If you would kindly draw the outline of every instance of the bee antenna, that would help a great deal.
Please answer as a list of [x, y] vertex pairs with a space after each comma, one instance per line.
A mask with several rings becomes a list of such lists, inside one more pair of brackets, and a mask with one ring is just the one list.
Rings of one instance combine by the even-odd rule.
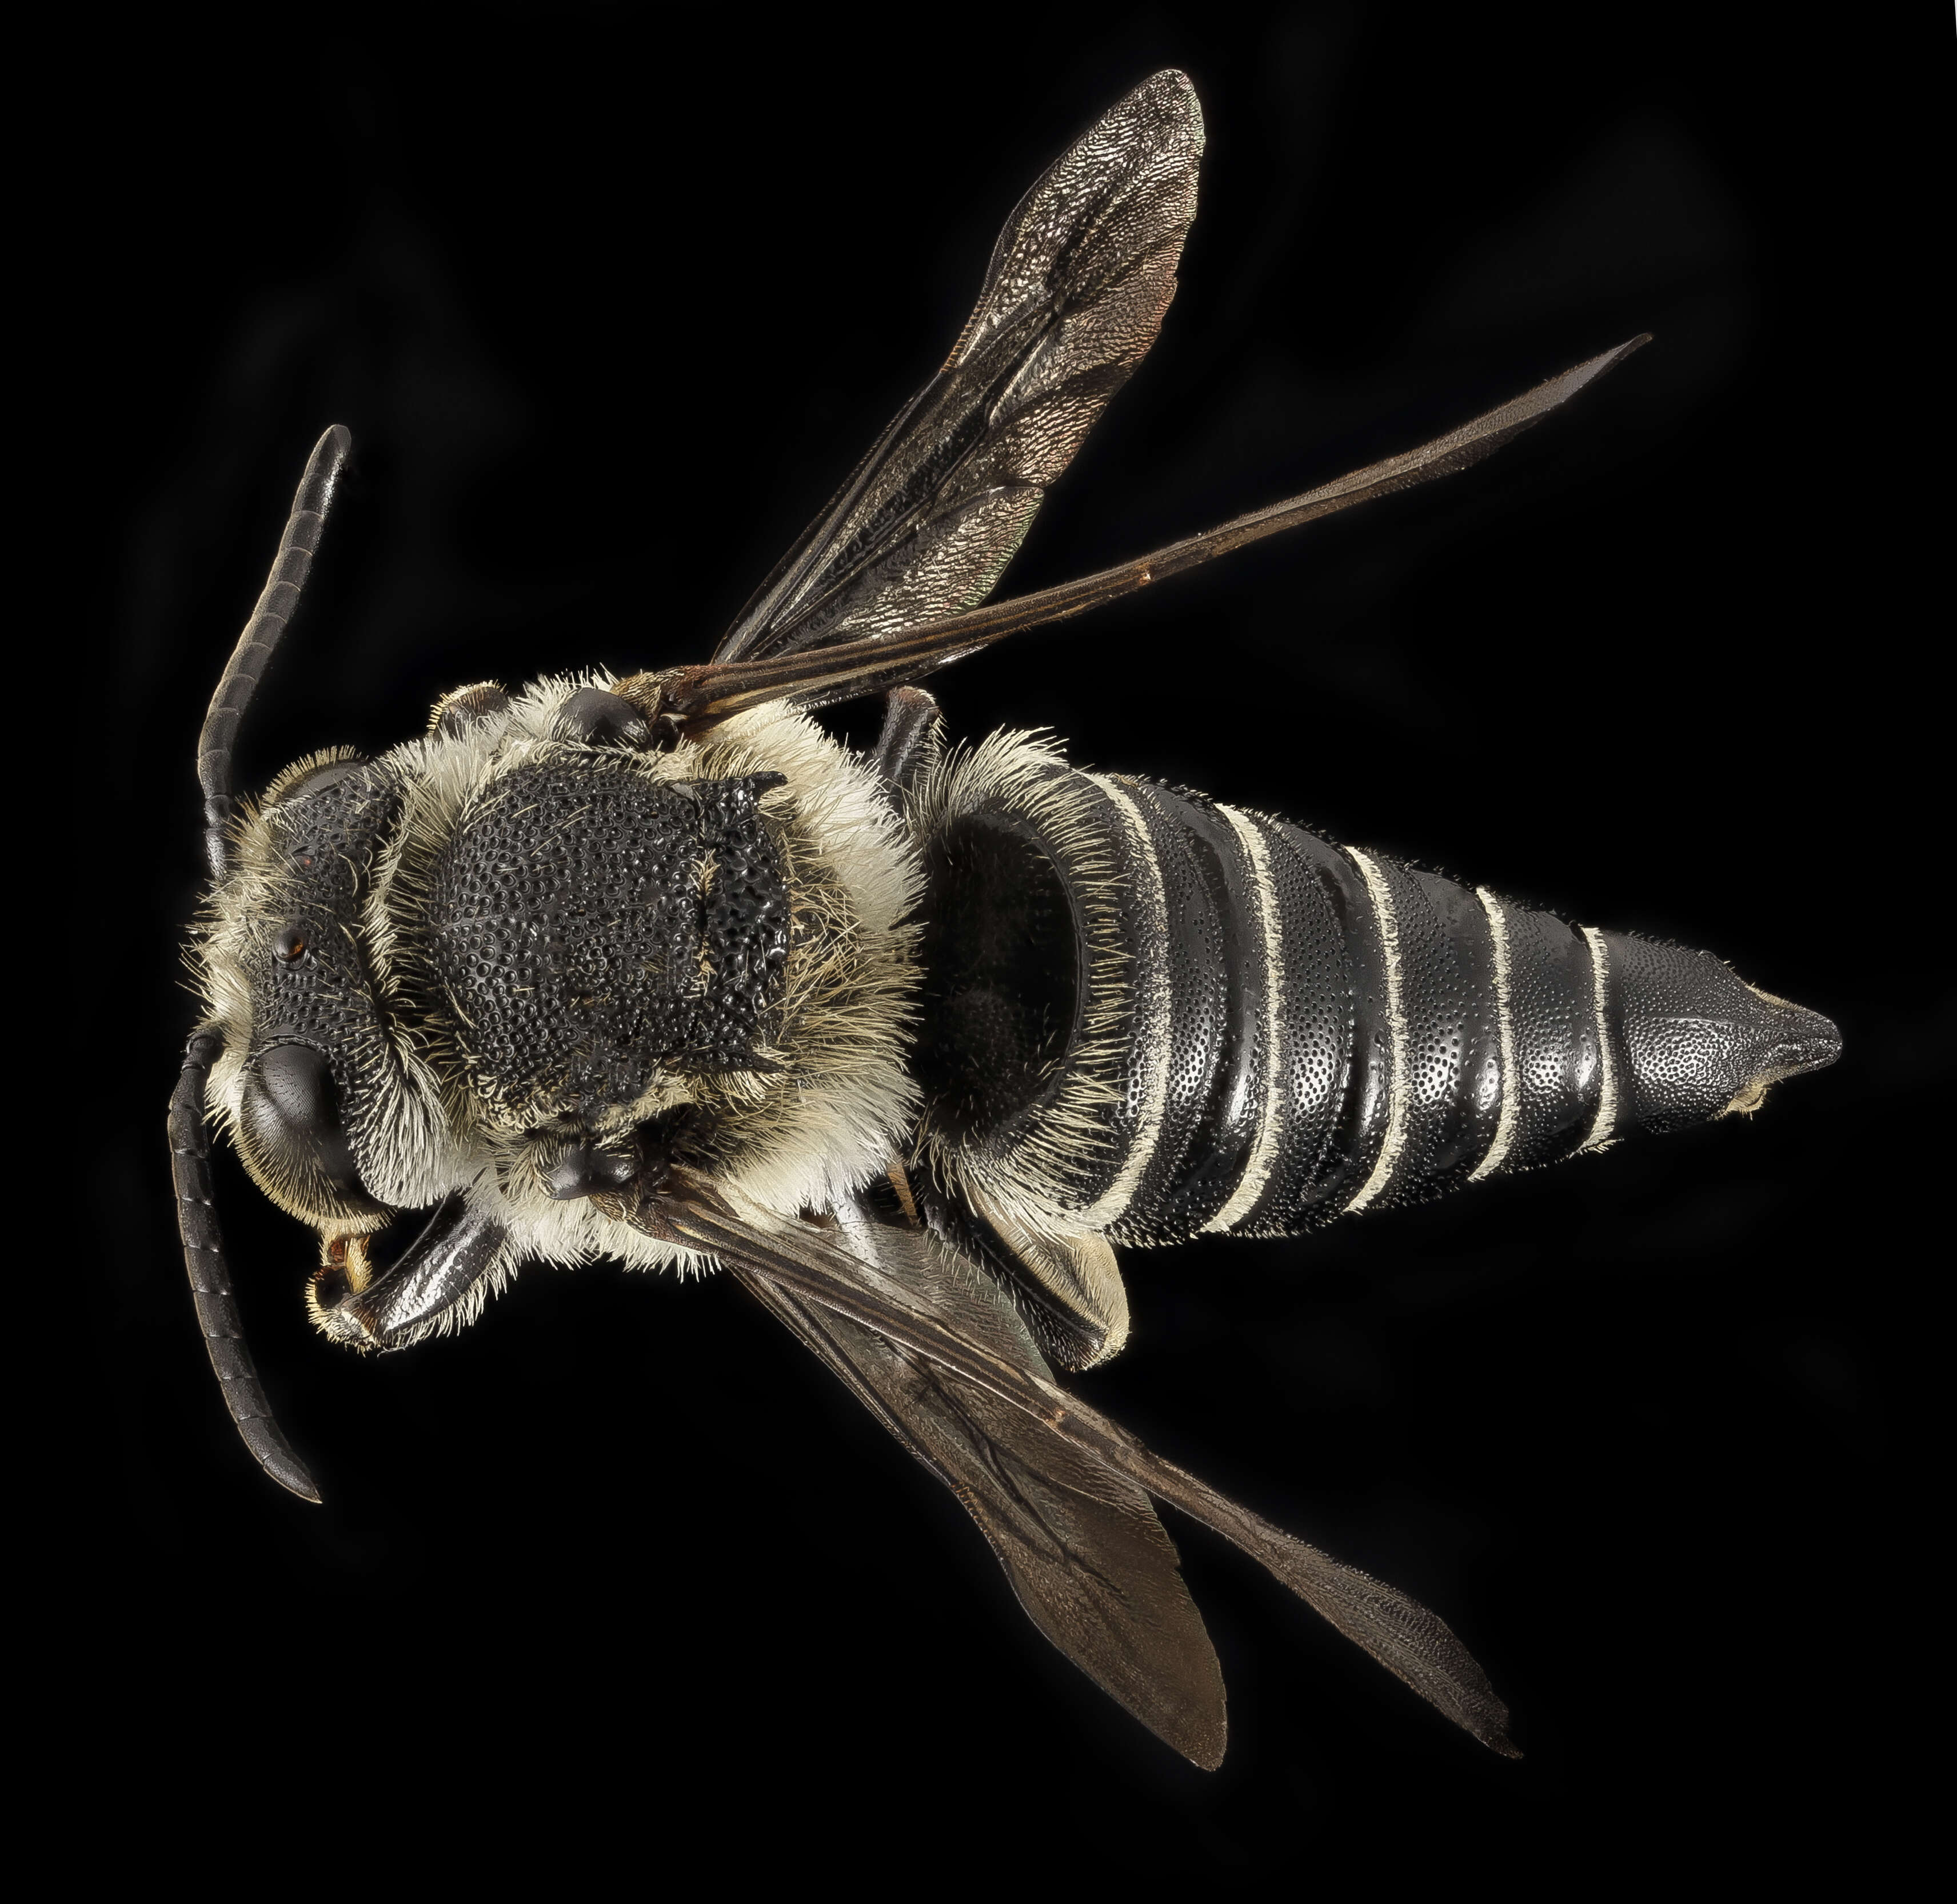
[[[273, 1419], [245, 1340], [214, 1206], [208, 1139], [204, 1116], [206, 1080], [221, 1044], [215, 1032], [200, 1029], [188, 1040], [177, 1086], [171, 1098], [168, 1125], [182, 1243], [201, 1332], [230, 1413], [244, 1441], [270, 1476], [300, 1497], [318, 1503], [321, 1498], [308, 1473], [290, 1448]], [[343, 459], [346, 431], [328, 432], [343, 439], [337, 456]], [[317, 466], [327, 444], [324, 441], [313, 460]], [[309, 466], [308, 488], [315, 472]]]
[[222, 877], [227, 863], [229, 829], [237, 808], [232, 785], [232, 751], [242, 716], [296, 607], [321, 537], [337, 482], [352, 449], [351, 432], [337, 424], [326, 430], [311, 453], [292, 504], [278, 551], [261, 594], [239, 639], [210, 704], [198, 744], [198, 772], [204, 798], [206, 851], [213, 876]]

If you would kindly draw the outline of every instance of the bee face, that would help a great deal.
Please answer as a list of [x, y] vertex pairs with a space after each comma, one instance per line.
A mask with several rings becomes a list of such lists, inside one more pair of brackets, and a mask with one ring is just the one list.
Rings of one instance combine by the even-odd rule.
[[374, 1087], [386, 1069], [384, 1019], [360, 919], [375, 854], [400, 807], [398, 790], [382, 766], [342, 755], [311, 757], [286, 770], [239, 827], [233, 871], [213, 896], [210, 921], [198, 948], [204, 984], [225, 1037], [224, 1058], [213, 1077], [213, 1097], [255, 1181], [283, 1208], [326, 1231], [349, 1236], [376, 1229], [387, 1220], [386, 1204], [375, 1194], [371, 1130], [390, 1107], [388, 1094]]

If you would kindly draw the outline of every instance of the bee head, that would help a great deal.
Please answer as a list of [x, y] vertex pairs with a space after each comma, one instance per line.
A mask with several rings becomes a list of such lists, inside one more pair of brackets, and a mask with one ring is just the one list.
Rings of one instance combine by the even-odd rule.
[[340, 752], [303, 759], [279, 776], [261, 801], [241, 811], [227, 850], [228, 871], [215, 890], [198, 952], [205, 990], [224, 1050], [213, 1072], [211, 1098], [255, 1183], [282, 1208], [334, 1236], [362, 1234], [385, 1223], [389, 1208], [376, 1189], [372, 1138], [397, 1097], [388, 1039], [362, 916], [376, 858], [400, 801], [389, 778], [378, 765]]

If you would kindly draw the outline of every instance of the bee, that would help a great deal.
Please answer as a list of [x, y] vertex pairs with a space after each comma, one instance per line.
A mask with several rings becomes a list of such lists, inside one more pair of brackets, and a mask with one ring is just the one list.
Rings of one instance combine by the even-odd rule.
[[[1506, 1709], [1480, 1668], [1434, 1612], [1250, 1512], [1153, 1453], [1058, 1380], [1120, 1352], [1129, 1312], [1115, 1247], [1167, 1246], [1206, 1233], [1271, 1237], [1759, 1106], [1769, 1086], [1838, 1054], [1830, 1021], [1747, 984], [1711, 955], [1582, 925], [1193, 791], [1074, 766], [1050, 736], [1006, 731], [954, 747], [922, 679], [1010, 636], [1094, 608], [1257, 540], [1465, 468], [1565, 405], [1646, 341], [1620, 344], [1427, 445], [1076, 583], [990, 601], [1045, 494], [1159, 330], [1194, 209], [1203, 122], [1188, 80], [1164, 71], [1121, 99], [1039, 178], [1006, 221], [974, 311], [945, 360], [753, 596], [707, 662], [652, 671], [460, 687], [436, 703], [425, 734], [373, 759], [336, 749], [293, 763], [255, 800], [235, 792], [232, 756], [255, 689], [299, 602], [352, 444], [336, 425], [312, 453], [267, 585], [214, 693], [198, 752], [212, 887], [190, 951], [205, 1002], [169, 1109], [185, 1261], [212, 1363], [243, 1440], [272, 1478], [308, 1500], [319, 1493], [273, 1419], [247, 1348], [212, 1197], [209, 1130], [228, 1137], [261, 1189], [319, 1236], [304, 1299], [321, 1334], [358, 1351], [393, 1351], [466, 1325], [525, 1264], [726, 1271], [801, 1340], [973, 1515], [1039, 1629], [1143, 1723], [1200, 1767], [1221, 1763], [1226, 1726], [1219, 1665], [1152, 1502], [1165, 1502], [1223, 1534], [1478, 1740], [1510, 1754]], [[886, 710], [875, 744], [853, 753], [811, 717], [868, 696]]]

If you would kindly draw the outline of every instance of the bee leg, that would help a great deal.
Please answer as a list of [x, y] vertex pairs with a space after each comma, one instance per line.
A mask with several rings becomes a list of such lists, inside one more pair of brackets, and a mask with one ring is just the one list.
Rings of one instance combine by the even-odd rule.
[[898, 791], [906, 793], [934, 752], [944, 726], [941, 712], [934, 696], [916, 687], [898, 687], [886, 694], [886, 712], [882, 731], [868, 756], [868, 764]]
[[332, 1339], [363, 1350], [397, 1347], [416, 1338], [468, 1299], [504, 1258], [508, 1233], [495, 1219], [471, 1207], [459, 1190], [438, 1205], [423, 1230], [398, 1261], [362, 1290], [344, 1287], [334, 1301], [331, 1279], [315, 1278], [313, 1309], [318, 1326]]
[[656, 1237], [669, 1237], [669, 1230], [659, 1212], [675, 1161], [681, 1155], [689, 1132], [698, 1135], [698, 1107], [684, 1104], [634, 1129], [624, 1146], [617, 1148], [614, 1154], [629, 1157], [631, 1167], [624, 1176], [574, 1194], [589, 1195], [598, 1211], [611, 1220], [623, 1222]]
[[1086, 1369], [1108, 1360], [1124, 1347], [1129, 1332], [1129, 1306], [1112, 1249], [1099, 1234], [1061, 1239], [1039, 1236], [1004, 1214], [985, 1210], [969, 1197], [954, 1200], [919, 1177], [912, 1179], [917, 1205], [928, 1227], [945, 1242], [980, 1262], [1009, 1297], [1027, 1328], [1052, 1362], [1070, 1371]]
[[598, 1142], [596, 1139], [580, 1138], [565, 1144], [553, 1163], [539, 1173], [545, 1192], [555, 1200], [563, 1201], [616, 1193], [641, 1175], [648, 1160], [640, 1131], [634, 1131], [623, 1144]]
[[883, 1176], [873, 1179], [837, 1208], [846, 1208], [857, 1219], [882, 1227], [895, 1227], [915, 1231], [925, 1227], [906, 1169], [900, 1158], [893, 1156]]

